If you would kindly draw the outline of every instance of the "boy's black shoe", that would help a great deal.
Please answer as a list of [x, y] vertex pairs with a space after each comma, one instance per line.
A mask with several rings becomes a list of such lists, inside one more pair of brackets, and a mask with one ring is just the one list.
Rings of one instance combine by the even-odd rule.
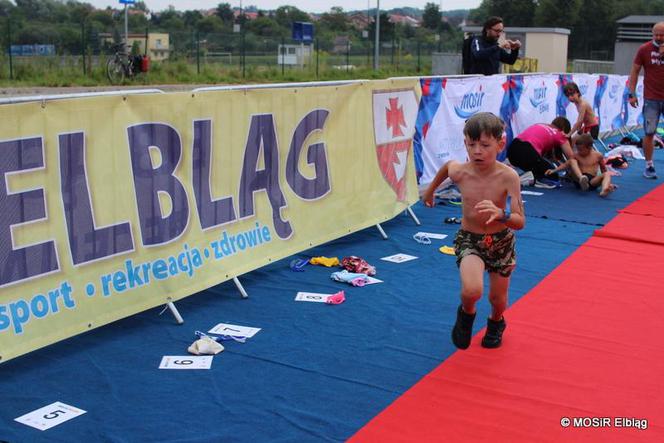
[[500, 321], [495, 321], [490, 318], [487, 319], [487, 327], [486, 332], [483, 338], [481, 343], [482, 347], [489, 348], [496, 348], [501, 346], [502, 340], [502, 335], [506, 327], [506, 323], [503, 316]]
[[470, 344], [472, 336], [472, 328], [476, 313], [472, 314], [467, 314], [460, 305], [457, 311], [457, 318], [452, 333], [452, 340], [455, 346], [460, 349], [467, 349]]

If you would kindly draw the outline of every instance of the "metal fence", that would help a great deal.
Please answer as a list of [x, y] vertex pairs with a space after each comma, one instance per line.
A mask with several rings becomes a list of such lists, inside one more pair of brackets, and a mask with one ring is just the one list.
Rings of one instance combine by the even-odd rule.
[[[297, 57], [303, 45], [288, 38], [267, 37], [247, 32], [235, 33], [202, 33], [195, 31], [168, 32], [167, 57], [163, 60], [152, 60], [151, 67], [180, 70], [181, 76], [192, 75], [230, 74], [236, 78], [262, 72], [287, 75], [297, 70], [305, 70], [314, 78], [329, 78], [332, 72], [372, 69], [374, 65], [375, 50], [372, 40], [340, 35], [333, 38], [315, 40], [308, 45], [306, 57]], [[41, 41], [27, 43], [10, 34], [4, 34], [2, 54], [0, 58], [0, 79], [10, 80], [33, 79], [42, 71], [57, 75], [101, 77], [107, 58], [112, 55], [111, 45], [122, 41], [122, 37], [117, 31], [97, 32], [82, 27], [79, 35], [50, 35]], [[378, 65], [382, 69], [398, 75], [431, 74], [432, 54], [443, 49], [456, 49], [458, 42], [446, 41], [430, 41], [414, 38], [408, 39], [388, 38], [380, 43]], [[55, 55], [17, 55], [10, 47], [24, 44], [52, 45], [55, 49]], [[145, 29], [146, 36], [153, 31]]]
[[572, 72], [578, 73], [599, 74], [614, 74], [614, 62], [612, 61], [589, 60], [579, 59], [574, 59], [572, 62]]

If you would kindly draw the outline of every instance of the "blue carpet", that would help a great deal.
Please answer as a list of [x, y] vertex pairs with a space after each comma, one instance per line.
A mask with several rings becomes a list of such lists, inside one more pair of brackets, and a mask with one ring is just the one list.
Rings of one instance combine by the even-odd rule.
[[[240, 277], [250, 297], [244, 300], [230, 281], [176, 303], [186, 323], [178, 327], [168, 312], [152, 309], [0, 365], [0, 440], [12, 442], [104, 441], [253, 442], [273, 441], [306, 442], [343, 441], [455, 351], [449, 337], [458, 300], [459, 284], [454, 258], [437, 252], [440, 245], [449, 245], [458, 226], [441, 223], [446, 216], [460, 216], [460, 207], [439, 205], [432, 210], [417, 204], [413, 208], [423, 225], [418, 227], [407, 215], [401, 215], [383, 225], [390, 238], [383, 241], [376, 229], [370, 228], [303, 253], [298, 257], [359, 255], [375, 266], [385, 283], [356, 288], [330, 280], [332, 269], [310, 266], [298, 274], [288, 269], [291, 257]], [[569, 184], [558, 190], [543, 190], [543, 196], [526, 196], [527, 227], [517, 234], [518, 265], [511, 284], [510, 303], [515, 303], [620, 209], [662, 182], [642, 179], [643, 161], [634, 163], [615, 181], [621, 188], [605, 200], [592, 193], [579, 193]], [[225, 343], [227, 350], [215, 357], [210, 371], [170, 371], [157, 369], [162, 355], [185, 355], [196, 330], [206, 331], [220, 322], [263, 328], [246, 343]], [[44, 432], [14, 422], [14, 418], [58, 400], [83, 409], [88, 413]], [[346, 291], [346, 302], [338, 306], [293, 301], [297, 291], [332, 293], [342, 289]], [[441, 232], [451, 237], [421, 246], [411, 238], [418, 231]], [[379, 258], [401, 252], [420, 257], [404, 264], [386, 263]], [[487, 315], [490, 307], [485, 296], [479, 304], [479, 319]], [[664, 173], [664, 154], [656, 151], [657, 168]], [[478, 320], [476, 331], [484, 325]]]

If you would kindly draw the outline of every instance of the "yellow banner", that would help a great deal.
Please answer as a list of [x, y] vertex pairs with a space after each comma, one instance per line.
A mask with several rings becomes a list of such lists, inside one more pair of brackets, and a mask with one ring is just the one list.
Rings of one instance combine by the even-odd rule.
[[521, 57], [517, 59], [513, 65], [503, 64], [502, 67], [502, 72], [507, 74], [512, 73], [531, 73], [538, 72], [538, 59], [534, 58]]
[[177, 300], [287, 256], [392, 218], [418, 199], [411, 147], [420, 92], [417, 78], [305, 87], [230, 90], [189, 93], [84, 98], [0, 106], [0, 353], [0, 362], [152, 307]]

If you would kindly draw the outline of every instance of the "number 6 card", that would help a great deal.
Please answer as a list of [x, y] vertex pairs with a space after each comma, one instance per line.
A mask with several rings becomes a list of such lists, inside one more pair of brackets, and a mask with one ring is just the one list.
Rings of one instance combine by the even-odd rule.
[[159, 369], [210, 369], [211, 367], [213, 356], [164, 356], [161, 361]]
[[60, 402], [55, 402], [49, 405], [28, 413], [14, 420], [18, 422], [35, 428], [43, 431], [53, 427], [87, 412], [83, 410], [72, 406], [70, 406]]

